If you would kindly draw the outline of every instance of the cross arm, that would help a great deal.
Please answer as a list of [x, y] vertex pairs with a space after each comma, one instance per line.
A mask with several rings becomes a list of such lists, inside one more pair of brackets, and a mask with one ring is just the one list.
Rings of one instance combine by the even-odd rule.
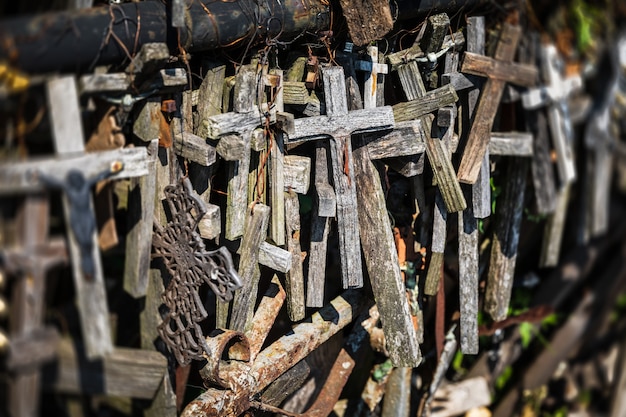
[[295, 134], [285, 136], [285, 144], [291, 144], [301, 143], [311, 140], [322, 139], [330, 137], [346, 136], [357, 133], [365, 133], [394, 128], [395, 122], [392, 108], [389, 106], [352, 111], [348, 115], [334, 116], [321, 116], [296, 119], [294, 122]]
[[461, 70], [462, 72], [504, 81], [512, 83], [517, 85], [529, 87], [536, 85], [539, 73], [537, 68], [532, 65], [507, 62], [500, 61], [483, 55], [469, 52], [465, 52]]
[[78, 156], [43, 159], [31, 159], [25, 162], [9, 163], [0, 166], [0, 195], [18, 192], [33, 192], [43, 190], [43, 184], [29, 174], [35, 171], [46, 173], [49, 177], [58, 178], [65, 178], [70, 169], [79, 169], [85, 177], [90, 178], [110, 169], [111, 165], [118, 162], [122, 163], [125, 169], [111, 175], [109, 179], [120, 179], [148, 175], [151, 157], [145, 147], [118, 149], [109, 151], [89, 153]]
[[232, 133], [236, 133], [240, 134], [246, 131], [252, 130], [263, 123], [263, 116], [257, 108], [253, 108], [251, 112], [242, 113], [232, 112], [215, 115], [208, 118], [203, 122], [204, 126], [209, 138], [216, 139], [225, 134]]
[[454, 104], [458, 100], [458, 96], [452, 85], [445, 85], [434, 90], [429, 91], [425, 94], [417, 99], [402, 103], [399, 103], [393, 106], [394, 117], [396, 122], [401, 122], [414, 119], [425, 115], [445, 106]]

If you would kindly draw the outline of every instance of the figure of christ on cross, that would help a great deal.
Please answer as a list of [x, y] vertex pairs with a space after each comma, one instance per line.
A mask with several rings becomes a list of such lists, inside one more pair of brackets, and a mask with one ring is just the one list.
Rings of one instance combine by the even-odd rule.
[[95, 273], [95, 266], [93, 256], [93, 250], [94, 242], [92, 238], [93, 234], [96, 229], [96, 220], [91, 208], [91, 187], [97, 183], [119, 172], [123, 169], [123, 163], [117, 161], [112, 163], [108, 169], [89, 179], [85, 178], [84, 174], [79, 170], [73, 169], [68, 172], [64, 182], [55, 177], [38, 171], [32, 173], [33, 177], [37, 178], [48, 188], [62, 190], [67, 197], [70, 207], [70, 224], [72, 231], [81, 250], [81, 267], [83, 272], [88, 280], [92, 280]]

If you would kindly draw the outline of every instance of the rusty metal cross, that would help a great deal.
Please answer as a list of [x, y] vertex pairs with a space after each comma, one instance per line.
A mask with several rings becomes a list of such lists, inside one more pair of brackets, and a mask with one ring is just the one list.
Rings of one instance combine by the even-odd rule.
[[186, 365], [193, 359], [202, 359], [204, 353], [210, 351], [204, 340], [200, 324], [208, 315], [204, 307], [199, 294], [200, 286], [206, 283], [221, 301], [230, 301], [235, 290], [241, 286], [241, 281], [234, 267], [230, 254], [226, 248], [222, 247], [214, 251], [207, 251], [203, 241], [197, 230], [197, 224], [206, 211], [204, 203], [195, 193], [188, 178], [184, 178], [179, 184], [167, 186], [164, 191], [171, 219], [164, 228], [155, 221], [153, 239], [154, 257], [161, 257], [172, 278], [163, 295], [164, 303], [170, 310], [158, 329], [161, 337], [173, 353], [180, 365]]

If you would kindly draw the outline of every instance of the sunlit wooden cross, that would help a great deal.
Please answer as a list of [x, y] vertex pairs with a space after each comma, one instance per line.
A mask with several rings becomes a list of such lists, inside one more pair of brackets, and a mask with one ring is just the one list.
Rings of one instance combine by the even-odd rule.
[[566, 184], [576, 179], [576, 172], [575, 161], [572, 148], [573, 136], [573, 129], [569, 114], [568, 98], [576, 92], [582, 90], [582, 78], [578, 75], [563, 78], [563, 62], [558, 55], [556, 47], [552, 43], [541, 47], [541, 68], [542, 76], [547, 85], [532, 89], [522, 95], [523, 104], [526, 109], [534, 109], [547, 106], [549, 125], [553, 144], [557, 154], [557, 165], [560, 179], [562, 184]]
[[472, 184], [476, 182], [482, 165], [484, 156], [489, 144], [491, 130], [500, 102], [504, 88], [507, 82], [528, 87], [535, 85], [538, 77], [538, 71], [534, 66], [512, 63], [521, 34], [521, 27], [504, 23], [496, 49], [494, 59], [470, 52], [465, 52], [461, 72], [487, 77], [473, 118], [472, 124], [457, 174], [459, 181]]

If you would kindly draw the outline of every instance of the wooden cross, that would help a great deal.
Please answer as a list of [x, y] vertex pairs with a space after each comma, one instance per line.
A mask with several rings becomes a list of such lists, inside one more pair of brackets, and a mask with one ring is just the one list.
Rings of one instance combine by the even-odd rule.
[[576, 179], [576, 167], [572, 148], [573, 134], [572, 124], [569, 115], [567, 100], [574, 93], [582, 88], [582, 80], [580, 76], [574, 76], [563, 78], [562, 73], [563, 64], [554, 45], [548, 44], [541, 47], [541, 67], [543, 79], [548, 85], [530, 90], [522, 95], [523, 104], [526, 109], [533, 109], [548, 106], [548, 117], [552, 141], [557, 154], [557, 165], [560, 179], [562, 184], [566, 184]]
[[364, 91], [363, 100], [364, 108], [372, 108], [377, 107], [384, 97], [382, 91], [380, 91], [383, 85], [384, 74], [388, 74], [388, 65], [379, 63], [379, 54], [378, 47], [373, 45], [367, 46], [367, 54], [370, 60], [360, 60], [356, 61], [356, 70], [362, 71], [366, 73], [366, 76], [364, 84]]
[[295, 119], [295, 133], [287, 136], [286, 144], [302, 143], [306, 141], [331, 138], [331, 161], [337, 205], [336, 212], [339, 231], [339, 244], [342, 262], [341, 268], [343, 286], [349, 288], [362, 286], [361, 256], [360, 251], [356, 194], [352, 153], [351, 134], [391, 129], [394, 125], [392, 109], [388, 107], [352, 111], [348, 112], [343, 71], [340, 67], [333, 67], [323, 70], [327, 115], [323, 116]]
[[234, 100], [233, 104], [234, 112], [224, 113], [211, 116], [202, 121], [204, 125], [208, 136], [213, 139], [219, 139], [217, 150], [227, 160], [234, 161], [230, 166], [230, 178], [228, 184], [228, 197], [226, 215], [225, 238], [229, 240], [234, 240], [243, 235], [248, 202], [248, 177], [250, 166], [251, 145], [253, 133], [259, 126], [263, 125], [264, 118], [255, 103], [257, 83], [257, 72], [256, 65], [248, 65], [241, 67], [236, 77]]
[[18, 225], [18, 248], [2, 250], [3, 270], [16, 277], [11, 300], [9, 352], [6, 364], [12, 374], [9, 385], [8, 409], [13, 416], [34, 416], [39, 415], [40, 365], [53, 359], [56, 353], [56, 343], [59, 337], [55, 329], [44, 328], [43, 324], [45, 305], [45, 281], [47, 270], [56, 265], [67, 261], [67, 252], [63, 241], [48, 241], [48, 199], [44, 195], [34, 194], [26, 197], [20, 209], [17, 221]]
[[[65, 196], [63, 196], [65, 217], [68, 230], [69, 251], [72, 259], [73, 273], [81, 320], [82, 332], [86, 347], [86, 354], [89, 359], [100, 358], [113, 350], [100, 255], [97, 243], [97, 234], [94, 230], [92, 237], [93, 243], [91, 256], [94, 261], [94, 275], [91, 281], [86, 280], [79, 262], [81, 250], [70, 228], [70, 206]], [[82, 126], [75, 81], [73, 77], [61, 77], [48, 82], [46, 86], [52, 125], [53, 137], [57, 154], [64, 157], [80, 155], [84, 150]], [[130, 160], [115, 160], [124, 164], [130, 169], [121, 171], [117, 176], [110, 178], [120, 178], [145, 175], [149, 174], [145, 164], [149, 161], [145, 148], [139, 148], [135, 151], [126, 150], [110, 151], [114, 154], [127, 153], [134, 157]], [[78, 156], [83, 162], [74, 161], [69, 166], [80, 171], [84, 175], [106, 162], [106, 158], [101, 158], [102, 154]], [[46, 174], [58, 177], [58, 172], [44, 171], [42, 165], [38, 165], [37, 169]], [[68, 171], [68, 158], [62, 163], [57, 161], [57, 166], [61, 166], [63, 170]], [[94, 162], [90, 164], [83, 161], [90, 158]], [[141, 159], [145, 165], [140, 164]]]
[[[450, 71], [446, 71], [442, 76], [442, 84], [451, 84], [458, 91], [467, 90], [467, 119], [462, 119], [463, 132], [459, 132], [464, 138], [468, 135], [464, 126], [470, 126], [471, 115], [473, 115], [479, 98], [480, 92], [483, 82], [482, 78], [474, 75], [457, 72], [457, 67]], [[474, 217], [480, 219], [488, 217], [491, 213], [491, 193], [489, 181], [490, 177], [489, 160], [489, 149], [486, 150], [477, 181], [472, 186], [471, 198], [472, 212]], [[484, 55], [485, 43], [485, 37], [484, 16], [475, 16], [467, 18], [467, 51], [473, 53]], [[463, 349], [463, 343], [461, 345]]]
[[[415, 328], [406, 294], [406, 289], [394, 240], [393, 231], [389, 221], [385, 195], [382, 186], [379, 173], [369, 152], [368, 139], [361, 135], [356, 141], [357, 146], [353, 151], [360, 237], [368, 273], [385, 334], [386, 348], [395, 367], [417, 367], [422, 360], [418, 340], [418, 329]], [[376, 108], [376, 99], [366, 101], [366, 108]]]
[[533, 86], [537, 80], [537, 70], [534, 66], [512, 63], [521, 33], [520, 27], [504, 23], [501, 35], [497, 45], [494, 58], [489, 58], [469, 52], [465, 53], [461, 71], [488, 78], [482, 89], [479, 102], [475, 112], [465, 148], [457, 174], [460, 181], [466, 183], [473, 184], [477, 181], [485, 153], [488, 147], [490, 133], [506, 82], [524, 86]]

